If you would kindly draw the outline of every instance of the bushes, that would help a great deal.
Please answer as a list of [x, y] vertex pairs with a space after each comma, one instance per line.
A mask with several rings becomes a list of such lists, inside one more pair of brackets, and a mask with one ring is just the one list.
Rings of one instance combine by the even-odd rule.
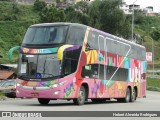
[[38, 20], [39, 16], [38, 18], [38, 14], [39, 12], [34, 10], [32, 5], [20, 5], [10, 2], [1, 2], [0, 5], [0, 21], [12, 21], [21, 20], [19, 21], [24, 20], [22, 21], [26, 20], [29, 21], [27, 20], [31, 20], [35, 19], [35, 21]]
[[36, 0], [34, 3], [34, 9], [38, 11], [40, 11], [48, 5], [43, 1]]
[[[20, 44], [27, 29], [32, 23], [34, 21], [13, 21], [15, 22], [7, 21], [0, 21], [0, 27], [1, 25], [0, 30], [0, 50], [3, 57], [3, 58], [0, 59], [0, 63], [6, 63], [10, 62], [8, 60], [8, 53], [9, 49]], [[18, 57], [18, 54], [14, 53], [13, 56], [13, 62], [16, 62]]]

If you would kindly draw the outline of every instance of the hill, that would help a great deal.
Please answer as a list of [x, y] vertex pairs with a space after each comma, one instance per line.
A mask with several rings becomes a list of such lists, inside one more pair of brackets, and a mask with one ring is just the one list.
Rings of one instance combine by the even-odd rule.
[[[20, 5], [10, 2], [0, 2], [0, 38], [0, 55], [4, 57], [1, 60], [0, 58], [0, 63], [8, 63], [8, 50], [12, 47], [20, 44], [21, 41], [27, 29], [30, 25], [35, 23], [38, 21], [39, 17], [38, 12], [33, 9], [33, 6], [29, 5]], [[16, 62], [18, 56], [16, 55], [18, 54], [14, 54], [14, 62]]]
[[[33, 6], [34, 5], [21, 5], [10, 2], [0, 2], [0, 50], [0, 55], [4, 57], [0, 59], [0, 63], [8, 63], [8, 51], [11, 47], [19, 45], [26, 31], [29, 26], [35, 23], [39, 23], [40, 16], [39, 15], [39, 11], [35, 10]], [[135, 14], [135, 27], [134, 31], [138, 34], [140, 35], [143, 40], [143, 45], [146, 46], [148, 52], [152, 51], [152, 38], [154, 39], [154, 43], [155, 57], [156, 64], [160, 64], [159, 62], [160, 60], [160, 37], [158, 38], [157, 38], [153, 36], [158, 36], [160, 29], [160, 17], [147, 17], [141, 14], [142, 13], [139, 13]], [[66, 13], [61, 11], [57, 11], [60, 13], [57, 15], [65, 14], [65, 18], [68, 18], [67, 14], [73, 12], [75, 13], [70, 14], [71, 18], [74, 18], [70, 20], [74, 20], [79, 21], [77, 20], [78, 16], [76, 19], [73, 17], [75, 17], [76, 12], [72, 9], [68, 9], [69, 12], [66, 14]], [[14, 62], [16, 62], [18, 57], [16, 53], [15, 53], [13, 59], [14, 57]], [[131, 15], [130, 17], [129, 15], [128, 19], [131, 19]], [[79, 12], [77, 15], [80, 16]], [[130, 21], [130, 26], [131, 24], [131, 20]], [[56, 9], [52, 9], [53, 11]], [[84, 18], [84, 16], [81, 17]]]

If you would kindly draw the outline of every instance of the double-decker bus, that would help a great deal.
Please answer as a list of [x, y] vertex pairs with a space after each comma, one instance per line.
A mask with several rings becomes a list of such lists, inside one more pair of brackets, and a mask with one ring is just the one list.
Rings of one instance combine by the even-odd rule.
[[16, 86], [16, 96], [22, 98], [20, 97], [31, 98], [37, 98], [40, 104], [48, 104], [50, 100], [64, 99], [69, 100], [73, 100], [74, 103], [80, 105], [84, 104], [87, 99], [90, 99], [94, 102], [104, 102], [109, 99], [117, 99], [118, 102], [134, 102], [137, 97], [146, 97], [146, 51], [145, 47], [118, 37], [84, 25], [75, 23], [44, 23], [42, 24], [36, 24], [29, 27], [19, 48], [20, 53], [19, 55], [18, 70], [18, 74]]

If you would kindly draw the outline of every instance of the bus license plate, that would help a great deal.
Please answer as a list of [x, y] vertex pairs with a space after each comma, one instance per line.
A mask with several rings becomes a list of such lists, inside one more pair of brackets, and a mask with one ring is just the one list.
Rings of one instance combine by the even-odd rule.
[[34, 97], [38, 97], [39, 95], [39, 93], [31, 93], [31, 96]]

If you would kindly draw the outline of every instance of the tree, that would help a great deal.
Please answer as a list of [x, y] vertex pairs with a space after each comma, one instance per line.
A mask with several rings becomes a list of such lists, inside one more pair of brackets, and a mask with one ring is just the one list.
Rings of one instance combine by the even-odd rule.
[[155, 29], [155, 30], [151, 32], [151, 37], [155, 40], [157, 41], [160, 40], [160, 29]]
[[119, 9], [119, 1], [108, 0], [104, 0], [98, 1], [100, 0], [94, 0], [96, 1], [92, 2], [89, 8], [89, 24], [94, 27], [102, 30], [111, 34], [112, 34], [126, 38], [129, 38], [129, 32], [125, 32], [128, 31], [129, 31], [130, 27], [129, 22], [127, 20], [125, 15], [122, 10]]
[[21, 43], [22, 39], [21, 35], [19, 34], [17, 34], [14, 39], [15, 39], [15, 42], [19, 44]]
[[88, 11], [89, 19], [89, 25], [98, 29], [100, 28], [100, 21], [99, 14], [100, 16], [100, 11], [99, 7], [101, 3], [99, 0], [95, 0], [95, 1], [91, 3]]
[[52, 7], [45, 7], [40, 13], [40, 21], [43, 22], [64, 22], [66, 17], [64, 11], [62, 10], [60, 10], [54, 7], [54, 6]]
[[144, 18], [145, 16], [142, 10], [135, 10], [135, 14], [133, 15], [135, 15], [134, 19], [135, 17], [134, 23], [137, 24], [142, 24], [144, 22]]
[[0, 0], [1, 1], [5, 1], [10, 2], [12, 0]]
[[12, 5], [13, 13], [15, 14], [19, 14], [21, 11], [16, 3], [13, 3]]
[[74, 7], [76, 10], [84, 14], [87, 14], [88, 12], [89, 6], [88, 2], [83, 1], [79, 1], [81, 2], [76, 3]]
[[71, 7], [67, 7], [65, 11], [66, 17], [66, 21], [69, 22], [79, 23], [83, 24], [88, 25], [88, 15], [81, 13], [83, 12], [77, 11], [74, 9], [76, 8], [69, 6]]
[[38, 11], [40, 11], [48, 5], [43, 1], [36, 0], [34, 3], [34, 9]]

